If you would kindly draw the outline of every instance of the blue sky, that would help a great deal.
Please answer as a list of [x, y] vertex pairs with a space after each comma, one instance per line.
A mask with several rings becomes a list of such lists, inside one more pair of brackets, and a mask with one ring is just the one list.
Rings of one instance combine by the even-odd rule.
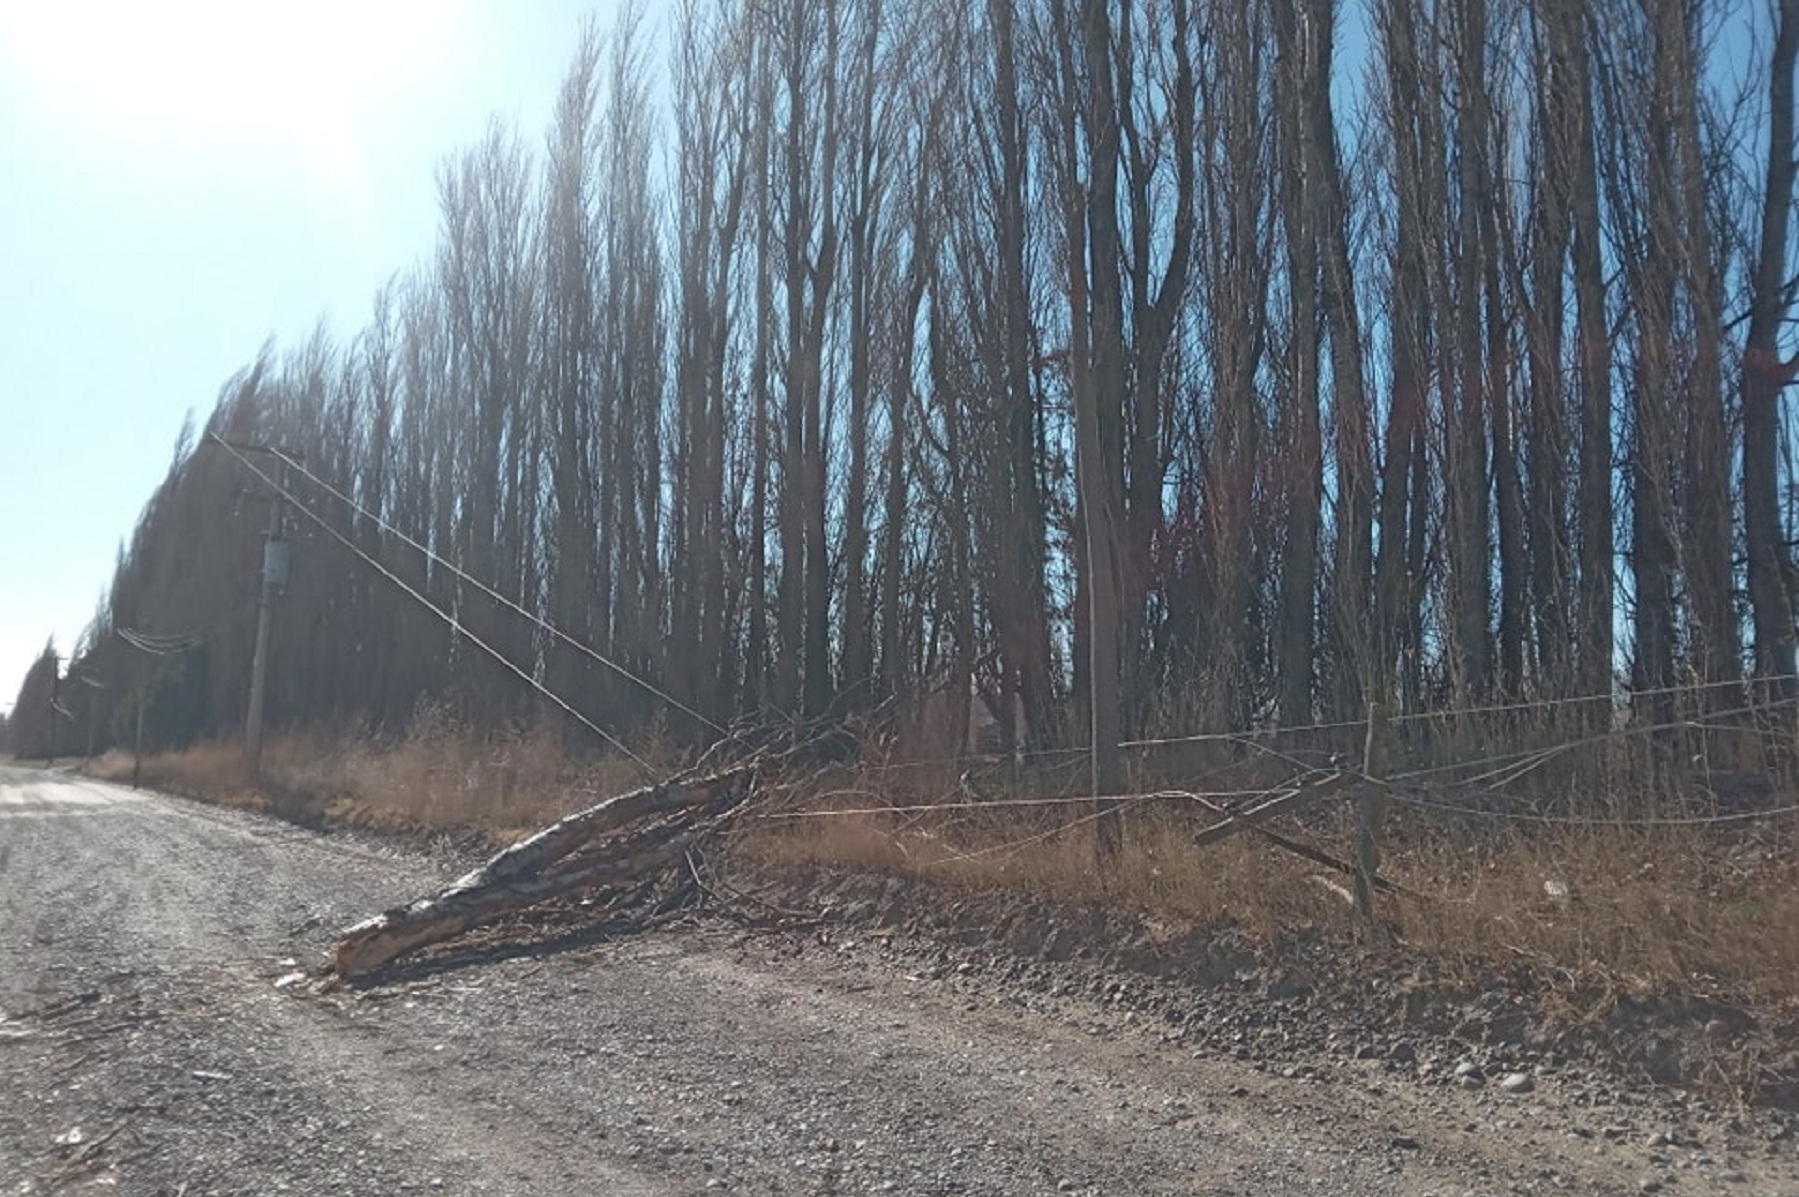
[[307, 4], [246, 0], [0, 0], [0, 477], [0, 712], [9, 708], [26, 669], [51, 636], [66, 655], [93, 614], [124, 538], [164, 472], [187, 411], [204, 420], [224, 379], [251, 359], [266, 337], [296, 344], [323, 319], [345, 337], [364, 324], [376, 288], [433, 249], [437, 226], [434, 168], [439, 158], [475, 140], [495, 114], [535, 140], [546, 127], [584, 15], [592, 11], [608, 26], [615, 0], [313, 0]]

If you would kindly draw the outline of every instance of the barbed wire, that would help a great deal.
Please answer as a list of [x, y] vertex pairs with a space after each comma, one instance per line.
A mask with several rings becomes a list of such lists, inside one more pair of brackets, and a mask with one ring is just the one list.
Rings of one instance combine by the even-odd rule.
[[[1377, 779], [1352, 766], [1338, 766], [1357, 783], [1397, 785], [1403, 788], [1389, 793], [1400, 805], [1452, 815], [1557, 826], [1648, 828], [1726, 825], [1778, 818], [1799, 812], [1799, 804], [1749, 811], [1687, 816], [1561, 816], [1532, 812], [1496, 810], [1450, 802], [1406, 792], [1406, 782], [1452, 770], [1495, 764], [1511, 765], [1457, 783], [1460, 789], [1488, 782], [1471, 793], [1495, 792], [1555, 757], [1577, 748], [1677, 730], [1720, 730], [1722, 721], [1799, 703], [1798, 697], [1711, 712], [1706, 717], [1621, 728], [1551, 746], [1509, 753], [1481, 760], [1427, 768]], [[967, 809], [994, 806], [1056, 806], [1104, 803], [1112, 809], [1124, 809], [1147, 801], [1184, 796], [1196, 799], [1225, 799], [1264, 796], [1296, 784], [1292, 781], [1262, 790], [1231, 791], [1213, 794], [1170, 790], [1142, 794], [1101, 797], [1068, 797], [918, 804], [904, 806], [832, 811], [790, 812], [787, 817], [810, 818], [848, 814]], [[1013, 842], [953, 855], [945, 860], [962, 860], [1025, 847], [1080, 826], [1107, 813], [1101, 810]]]

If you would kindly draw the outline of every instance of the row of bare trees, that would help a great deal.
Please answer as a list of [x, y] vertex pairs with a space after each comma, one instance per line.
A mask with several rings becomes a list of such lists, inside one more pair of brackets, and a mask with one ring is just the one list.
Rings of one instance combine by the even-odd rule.
[[[634, 17], [582, 38], [540, 150], [501, 125], [442, 165], [439, 252], [382, 292], [362, 333], [264, 352], [225, 389], [207, 431], [292, 454], [284, 485], [345, 542], [291, 511], [295, 572], [276, 614], [273, 718], [401, 723], [423, 702], [448, 702], [479, 721], [534, 712], [533, 694], [394, 584], [397, 580], [610, 730], [698, 738], [703, 727], [630, 679], [638, 675], [710, 720], [816, 718], [930, 690], [989, 699], [1007, 748], [1356, 716], [1377, 695], [1408, 708], [1610, 693], [1617, 678], [1648, 692], [1758, 678], [1783, 697], [1794, 673], [1793, 482], [1782, 394], [1795, 375], [1782, 338], [1791, 312], [1796, 0], [1761, 8], [1695, 0], [1368, 0], [1213, 0], [690, 0], [658, 41]], [[242, 709], [266, 489], [215, 447], [185, 436], [81, 652], [123, 717], [152, 674], [146, 653], [114, 635], [206, 636], [205, 678], [175, 687], [196, 709], [164, 726], [228, 732]], [[623, 669], [572, 652], [510, 608], [536, 613]], [[1119, 781], [1117, 755], [1099, 753], [1099, 784]]]

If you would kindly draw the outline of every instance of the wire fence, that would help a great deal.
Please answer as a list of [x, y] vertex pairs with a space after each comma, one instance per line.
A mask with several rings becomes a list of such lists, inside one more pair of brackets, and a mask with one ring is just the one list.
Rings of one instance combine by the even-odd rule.
[[[1799, 801], [1773, 801], [1799, 792], [1791, 772], [1799, 752], [1799, 723], [1792, 718], [1799, 696], [1706, 709], [1706, 697], [1793, 682], [1781, 677], [1403, 713], [1389, 718], [1399, 728], [1449, 727], [1461, 722], [1608, 700], [1615, 712], [1628, 714], [1645, 699], [1675, 696], [1691, 702], [1700, 713], [1684, 718], [1614, 722], [1606, 730], [1464, 757], [1453, 738], [1418, 737], [1411, 747], [1415, 755], [1447, 754], [1448, 759], [1403, 764], [1382, 778], [1369, 777], [1337, 751], [1330, 763], [1361, 788], [1379, 784], [1395, 804], [1425, 816], [1479, 822], [1577, 828], [1695, 828], [1738, 826], [1799, 815]], [[1275, 774], [1264, 784], [1221, 789], [1171, 788], [1111, 796], [1112, 809], [1131, 809], [1150, 801], [1184, 798], [1213, 817], [1302, 784], [1318, 772], [1306, 748], [1276, 749], [1269, 740], [1368, 731], [1366, 719], [1324, 722], [1298, 727], [1141, 738], [1120, 746], [1144, 754], [1186, 746], [1206, 746], [1226, 755], [1206, 773]], [[1722, 736], [1762, 743], [1760, 775], [1764, 792], [1754, 807], [1726, 810], [1714, 787], [1719, 771], [1695, 766], [1666, 793], [1654, 794], [1653, 760], [1677, 756], [1680, 736], [1697, 741]], [[778, 818], [805, 819], [1023, 808], [1054, 809], [1095, 803], [1091, 794], [967, 797], [971, 773], [961, 776], [963, 796], [934, 801], [904, 801], [784, 812]], [[915, 770], [979, 762], [1005, 785], [1042, 786], [1067, 764], [1046, 766], [1031, 762], [1073, 756], [1075, 765], [1089, 749], [1077, 747], [1042, 754], [941, 756], [873, 763], [866, 768], [881, 781]], [[1003, 852], [1081, 827], [1101, 815], [1097, 808], [1048, 830], [998, 846]], [[1611, 789], [1572, 799], [1583, 775]], [[1561, 795], [1551, 803], [1526, 788], [1532, 780]], [[878, 780], [869, 794], [889, 792]], [[1634, 805], [1662, 806], [1662, 810], [1630, 809]]]

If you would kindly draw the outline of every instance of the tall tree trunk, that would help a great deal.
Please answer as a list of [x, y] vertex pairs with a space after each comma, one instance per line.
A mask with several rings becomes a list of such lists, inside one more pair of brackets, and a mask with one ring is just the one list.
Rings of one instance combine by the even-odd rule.
[[1375, 635], [1379, 650], [1379, 691], [1398, 699], [1402, 709], [1414, 709], [1418, 698], [1423, 584], [1424, 523], [1429, 514], [1429, 478], [1425, 447], [1426, 364], [1431, 344], [1430, 300], [1427, 292], [1428, 230], [1421, 186], [1431, 168], [1417, 123], [1421, 85], [1411, 0], [1386, 0], [1379, 12], [1388, 75], [1387, 97], [1393, 141], [1396, 226], [1391, 274], [1391, 389], [1379, 504], [1379, 550], [1375, 568]]
[[1640, 691], [1649, 690], [1648, 708], [1655, 723], [1666, 724], [1673, 716], [1676, 651], [1677, 488], [1679, 449], [1676, 427], [1676, 313], [1682, 229], [1676, 179], [1675, 120], [1671, 108], [1680, 102], [1672, 93], [1672, 38], [1667, 22], [1681, 23], [1677, 0], [1658, 0], [1649, 31], [1655, 49], [1646, 127], [1647, 151], [1643, 248], [1631, 286], [1638, 336], [1633, 404], [1634, 426], [1631, 444], [1632, 522], [1631, 563], [1635, 590], [1633, 684]]
[[[1577, 536], [1574, 556], [1579, 572], [1576, 592], [1575, 645], [1576, 674], [1582, 694], [1610, 694], [1615, 670], [1615, 601], [1616, 579], [1613, 484], [1614, 434], [1612, 414], [1612, 346], [1608, 315], [1600, 213], [1592, 73], [1583, 26], [1583, 7], [1573, 0], [1554, 0], [1550, 35], [1569, 71], [1570, 159], [1566, 167], [1571, 189], [1572, 259], [1576, 309], [1579, 439], [1575, 504]], [[1586, 708], [1595, 723], [1604, 724], [1610, 705], [1595, 704]]]
[[[1121, 262], [1129, 289], [1119, 309], [1129, 313], [1120, 340], [1125, 386], [1119, 433], [1123, 453], [1125, 541], [1122, 575], [1121, 677], [1132, 730], [1149, 708], [1150, 690], [1144, 677], [1144, 635], [1154, 547], [1163, 528], [1166, 472], [1163, 442], [1163, 409], [1169, 388], [1164, 373], [1191, 271], [1197, 212], [1195, 39], [1187, 0], [1172, 0], [1165, 17], [1136, 27], [1131, 4], [1121, 7], [1116, 39], [1114, 104], [1126, 174], [1125, 203], [1129, 213], [1128, 255]], [[1167, 106], [1167, 137], [1141, 122], [1138, 92], [1149, 62], [1158, 62], [1167, 79], [1158, 101]], [[1153, 163], [1164, 152], [1173, 157], [1174, 186], [1166, 230], [1158, 230], [1157, 195], [1167, 193]], [[1153, 269], [1154, 250], [1165, 240], [1168, 255], [1161, 271]], [[1244, 38], [1260, 36], [1254, 20], [1245, 20]], [[1246, 69], [1240, 86], [1255, 89]]]
[[1002, 327], [1002, 467], [1005, 506], [1001, 554], [1006, 563], [1005, 584], [995, 587], [1004, 675], [1009, 683], [1002, 687], [1002, 701], [1023, 712], [1023, 730], [1006, 713], [1000, 718], [1009, 750], [1027, 746], [1012, 741], [1021, 731], [1026, 739], [1041, 745], [1053, 720], [1050, 636], [1045, 578], [1047, 543], [1042, 487], [1037, 470], [1038, 421], [1030, 373], [1030, 290], [1025, 266], [1027, 139], [1019, 98], [1014, 0], [988, 0], [988, 18], [994, 43], [995, 97], [1000, 157], [997, 248]]
[[[1455, 395], [1444, 395], [1443, 412], [1446, 423], [1444, 476], [1455, 660], [1452, 670], [1459, 706], [1486, 694], [1490, 686], [1490, 488], [1487, 447], [1487, 378], [1484, 358], [1482, 286], [1484, 260], [1481, 215], [1493, 202], [1486, 169], [1488, 125], [1485, 69], [1486, 7], [1484, 0], [1463, 0], [1454, 7], [1457, 26], [1456, 74], [1459, 103], [1455, 155], [1457, 174], [1458, 255], [1455, 276]], [[1484, 313], [1486, 319], [1497, 319], [1497, 313]]]
[[835, 5], [826, 5], [820, 152], [822, 159], [817, 185], [820, 208], [817, 255], [806, 265], [812, 292], [803, 354], [804, 412], [804, 491], [805, 586], [804, 590], [805, 652], [803, 709], [808, 720], [825, 714], [835, 695], [831, 655], [829, 547], [826, 540], [827, 464], [823, 412], [823, 358], [826, 326], [839, 251], [837, 221], [837, 169], [841, 128], [838, 107], [840, 25]]
[[[1078, 33], [1085, 89], [1072, 91], [1076, 74], [1066, 50], [1062, 69], [1071, 89], [1064, 114], [1067, 228], [1072, 376], [1076, 427], [1076, 470], [1084, 545], [1083, 584], [1087, 611], [1087, 668], [1092, 790], [1096, 798], [1122, 789], [1120, 664], [1123, 584], [1120, 556], [1124, 533], [1119, 416], [1123, 401], [1122, 298], [1118, 274], [1121, 250], [1116, 207], [1120, 146], [1113, 88], [1110, 20], [1105, 0], [1081, 0]], [[1101, 803], [1095, 822], [1095, 846], [1102, 863], [1116, 858], [1122, 847], [1122, 817], [1115, 804]], [[1080, 160], [1073, 151], [1076, 123], [1087, 131], [1089, 176], [1084, 197], [1072, 176]], [[1066, 48], [1074, 37], [1058, 38]]]
[[848, 465], [844, 511], [843, 557], [844, 563], [841, 676], [845, 693], [856, 707], [869, 706], [872, 675], [872, 645], [868, 620], [867, 561], [869, 540], [867, 514], [870, 469], [869, 434], [872, 397], [872, 338], [863, 331], [872, 328], [876, 274], [875, 258], [881, 212], [883, 146], [878, 145], [874, 115], [877, 74], [877, 47], [882, 24], [881, 0], [871, 0], [861, 15], [864, 25], [855, 71], [856, 100], [854, 205], [848, 217], [848, 290], [850, 329]]
[[1316, 91], [1329, 89], [1328, 70], [1320, 77], [1316, 5], [1280, 0], [1272, 6], [1280, 56], [1277, 123], [1280, 132], [1281, 206], [1287, 253], [1290, 324], [1285, 368], [1287, 397], [1282, 410], [1281, 476], [1287, 509], [1281, 559], [1276, 667], [1279, 716], [1283, 725], [1296, 726], [1312, 722], [1315, 607], [1323, 477], [1319, 409], [1320, 364], [1319, 275], [1320, 234], [1315, 130], [1309, 128]]
[[807, 517], [804, 506], [810, 492], [805, 437], [807, 429], [807, 240], [811, 231], [810, 158], [814, 135], [809, 121], [812, 80], [808, 73], [807, 19], [796, 4], [785, 15], [783, 55], [787, 128], [784, 135], [785, 184], [782, 239], [785, 312], [785, 344], [779, 532], [781, 564], [777, 611], [778, 651], [775, 666], [775, 701], [780, 710], [793, 719], [801, 716], [806, 591], [805, 586]]
[[1263, 9], [1258, 4], [1244, 9], [1225, 8], [1229, 22], [1214, 31], [1219, 43], [1203, 132], [1212, 231], [1204, 285], [1214, 397], [1210, 453], [1205, 476], [1205, 530], [1211, 549], [1209, 588], [1213, 604], [1207, 621], [1213, 638], [1209, 654], [1212, 720], [1224, 728], [1244, 727], [1251, 713], [1253, 668], [1262, 645], [1256, 607], [1259, 540], [1255, 504], [1257, 467], [1266, 416], [1257, 382], [1269, 335], [1265, 298], [1271, 273], [1261, 234], [1270, 196], [1264, 122], [1258, 99], [1264, 92], [1259, 45]]
[[1482, 171], [1483, 190], [1492, 200], [1479, 213], [1486, 323], [1486, 389], [1491, 425], [1493, 495], [1498, 551], [1499, 588], [1498, 683], [1504, 695], [1515, 697], [1523, 694], [1529, 570], [1526, 554], [1525, 501], [1519, 469], [1516, 421], [1514, 411], [1515, 379], [1512, 346], [1513, 328], [1503, 279], [1508, 265], [1519, 258], [1513, 239], [1510, 191], [1494, 184], [1490, 163], [1509, 159], [1508, 148], [1498, 127], [1489, 130], [1488, 157]]
[[[753, 398], [748, 582], [750, 589], [746, 684], [755, 697], [758, 717], [766, 722], [777, 708], [790, 711], [792, 678], [784, 670], [779, 675], [771, 658], [768, 605], [768, 518], [770, 473], [773, 459], [772, 412], [772, 343], [776, 313], [773, 285], [773, 215], [771, 200], [776, 184], [773, 162], [774, 81], [771, 53], [772, 36], [764, 31], [756, 41], [756, 170], [762, 202], [757, 205], [754, 298], [754, 342], [750, 387]], [[785, 501], [777, 524], [783, 539], [783, 567], [788, 523]], [[777, 619], [784, 618], [786, 596], [784, 586], [777, 601]]]
[[1365, 708], [1368, 674], [1376, 659], [1372, 654], [1374, 469], [1369, 404], [1363, 374], [1364, 346], [1349, 245], [1349, 209], [1342, 182], [1331, 93], [1335, 0], [1309, 0], [1306, 10], [1314, 48], [1312, 77], [1321, 82], [1307, 91], [1308, 108], [1306, 160], [1309, 173], [1317, 179], [1316, 211], [1322, 248], [1322, 314], [1330, 339], [1333, 456], [1336, 492], [1331, 587], [1331, 626], [1334, 672], [1332, 719], [1358, 718]]
[[1734, 602], [1731, 439], [1723, 407], [1721, 289], [1707, 204], [1707, 170], [1702, 143], [1696, 17], [1686, 0], [1662, 0], [1658, 35], [1666, 40], [1665, 76], [1658, 90], [1670, 103], [1673, 122], [1673, 168], [1682, 234], [1676, 250], [1690, 322], [1691, 355], [1686, 392], [1684, 540], [1680, 556], [1689, 602], [1694, 662], [1702, 681], [1713, 684], [1702, 694], [1705, 707], [1718, 710], [1736, 707], [1741, 701], [1725, 684], [1741, 678], [1740, 637]]
[[1527, 490], [1529, 497], [1528, 533], [1536, 674], [1539, 691], [1547, 698], [1575, 693], [1571, 666], [1576, 647], [1570, 639], [1569, 597], [1570, 539], [1566, 516], [1569, 455], [1564, 374], [1565, 280], [1571, 236], [1571, 178], [1579, 166], [1571, 111], [1586, 101], [1575, 90], [1575, 74], [1568, 60], [1571, 39], [1578, 39], [1578, 11], [1569, 0], [1547, 0], [1537, 53], [1536, 168], [1534, 178], [1529, 292], [1527, 302]]
[[1799, 0], [1780, 0], [1769, 82], [1769, 144], [1757, 253], [1751, 285], [1750, 317], [1740, 382], [1743, 426], [1743, 493], [1749, 593], [1753, 614], [1755, 669], [1769, 699], [1788, 699], [1795, 693], [1795, 632], [1791, 562], [1779, 511], [1777, 463], [1780, 391], [1799, 375], [1799, 357], [1781, 360], [1778, 335], [1791, 307], [1791, 290], [1785, 278], [1788, 268], [1788, 225], [1794, 197], [1795, 154], [1794, 75], [1799, 52]]
[[[550, 456], [555, 553], [550, 580], [550, 619], [567, 634], [585, 643], [592, 639], [590, 591], [594, 581], [595, 514], [593, 505], [590, 410], [596, 353], [590, 259], [594, 250], [591, 223], [593, 122], [599, 87], [600, 37], [595, 26], [588, 26], [559, 96], [551, 147], [544, 245], [546, 268], [546, 364], [554, 446]], [[548, 675], [552, 686], [579, 708], [586, 708], [586, 672], [566, 648], [557, 648]]]

